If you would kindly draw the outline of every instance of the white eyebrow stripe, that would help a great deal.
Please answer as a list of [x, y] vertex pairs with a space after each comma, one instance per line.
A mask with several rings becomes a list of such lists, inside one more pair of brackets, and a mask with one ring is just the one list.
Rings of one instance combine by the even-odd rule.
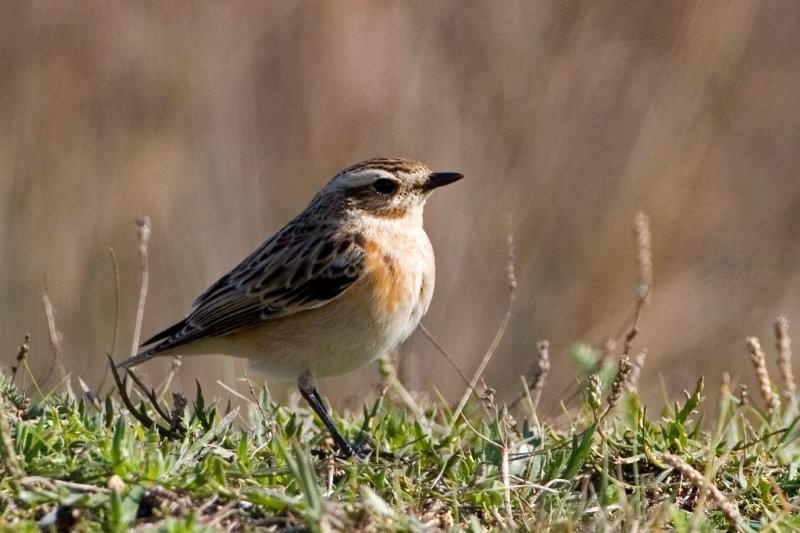
[[385, 172], [381, 172], [370, 169], [351, 174], [342, 175], [341, 179], [337, 180], [342, 185], [349, 188], [354, 188], [368, 185], [374, 182], [378, 178], [386, 176], [387, 177], [391, 177], [391, 175]]

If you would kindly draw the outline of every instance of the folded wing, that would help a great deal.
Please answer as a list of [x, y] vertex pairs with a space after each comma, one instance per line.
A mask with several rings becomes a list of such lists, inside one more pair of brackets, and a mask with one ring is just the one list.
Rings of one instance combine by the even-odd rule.
[[290, 226], [280, 232], [207, 290], [195, 301], [189, 314], [184, 320], [156, 335], [142, 344], [150, 348], [119, 366], [132, 366], [150, 358], [159, 352], [200, 339], [221, 336], [271, 320], [322, 306], [340, 296], [362, 275], [365, 263], [364, 250], [356, 238], [316, 229], [300, 231]]

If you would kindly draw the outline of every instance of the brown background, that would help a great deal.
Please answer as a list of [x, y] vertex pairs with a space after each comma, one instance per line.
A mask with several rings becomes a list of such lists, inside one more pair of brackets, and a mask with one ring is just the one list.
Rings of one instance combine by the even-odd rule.
[[[4, 366], [10, 364], [26, 331], [33, 333], [31, 364], [44, 381], [51, 360], [42, 295], [45, 284], [55, 307], [66, 369], [94, 384], [100, 383], [114, 323], [114, 282], [107, 247], [115, 248], [120, 267], [122, 323], [117, 359], [129, 351], [138, 291], [135, 215], [152, 217], [151, 282], [142, 335], [150, 335], [181, 317], [195, 295], [299, 211], [322, 184], [340, 168], [373, 155], [398, 155], [422, 160], [435, 169], [460, 171], [469, 176], [428, 203], [427, 227], [437, 253], [439, 275], [433, 305], [424, 323], [470, 375], [502, 318], [506, 304], [505, 253], [508, 215], [513, 219], [519, 284], [513, 319], [485, 377], [507, 399], [518, 389], [518, 375], [531, 369], [535, 340], [547, 337], [554, 345], [553, 371], [546, 399], [552, 407], [574, 372], [566, 356], [568, 345], [579, 340], [597, 343], [617, 332], [632, 312], [636, 274], [630, 220], [639, 209], [651, 215], [656, 284], [636, 343], [651, 349], [644, 377], [648, 399], [658, 399], [661, 378], [669, 390], [691, 385], [700, 372], [716, 380], [724, 368], [749, 381], [744, 335], [760, 334], [768, 346], [773, 315], [785, 312], [800, 329], [800, 3], [794, 2], [455, 2], [103, 3], [3, 2], [0, 26], [0, 330]], [[457, 375], [419, 333], [402, 348], [403, 376], [414, 390], [439, 389], [452, 400], [464, 389]], [[212, 395], [226, 395], [217, 378], [237, 388], [243, 366], [227, 358], [204, 357], [185, 362], [177, 384], [188, 389], [199, 375]], [[373, 366], [358, 374], [326, 383], [322, 390], [350, 400], [378, 380]], [[166, 361], [147, 368], [157, 378]]]

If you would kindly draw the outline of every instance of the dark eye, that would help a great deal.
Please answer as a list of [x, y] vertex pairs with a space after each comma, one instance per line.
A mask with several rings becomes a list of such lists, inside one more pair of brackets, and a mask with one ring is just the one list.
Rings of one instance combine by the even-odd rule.
[[373, 183], [373, 187], [379, 194], [386, 195], [391, 195], [397, 192], [399, 185], [396, 181], [386, 178], [382, 178], [377, 180]]

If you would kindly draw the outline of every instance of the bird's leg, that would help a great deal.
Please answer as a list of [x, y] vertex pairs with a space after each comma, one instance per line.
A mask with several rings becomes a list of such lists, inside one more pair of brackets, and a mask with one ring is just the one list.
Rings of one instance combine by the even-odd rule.
[[315, 386], [312, 377], [307, 371], [298, 378], [298, 387], [301, 394], [322, 421], [331, 434], [339, 449], [341, 454], [345, 457], [350, 457], [354, 455], [354, 451], [353, 447], [341, 434], [332, 420], [324, 403]]

